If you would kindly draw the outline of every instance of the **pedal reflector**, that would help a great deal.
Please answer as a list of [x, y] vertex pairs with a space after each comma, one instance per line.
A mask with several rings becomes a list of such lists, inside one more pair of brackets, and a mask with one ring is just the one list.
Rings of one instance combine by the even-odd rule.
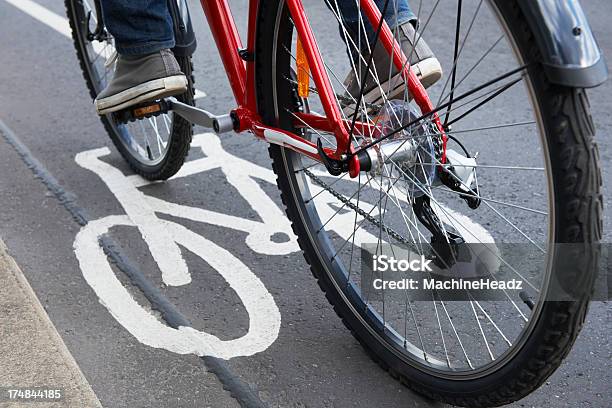
[[139, 107], [133, 109], [133, 113], [134, 117], [138, 118], [142, 117], [146, 117], [147, 115], [151, 115], [161, 111], [163, 109], [162, 108], [160, 103], [155, 103], [150, 105]]
[[168, 112], [169, 107], [166, 101], [163, 98], [162, 100], [146, 102], [141, 104], [112, 113], [115, 119], [118, 123], [125, 123], [160, 115]]

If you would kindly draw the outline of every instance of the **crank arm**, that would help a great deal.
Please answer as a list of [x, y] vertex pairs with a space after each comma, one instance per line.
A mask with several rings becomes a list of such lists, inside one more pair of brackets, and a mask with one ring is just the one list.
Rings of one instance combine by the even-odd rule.
[[179, 101], [173, 97], [169, 97], [160, 100], [142, 103], [114, 113], [115, 119], [120, 123], [125, 123], [161, 115], [171, 111], [192, 123], [207, 128], [213, 129], [217, 134], [231, 131], [235, 129], [235, 122], [231, 114], [217, 116], [209, 112], [204, 110]]
[[186, 120], [194, 124], [213, 129], [217, 134], [228, 132], [234, 130], [234, 121], [231, 115], [229, 114], [217, 116], [207, 111], [179, 101], [175, 97], [170, 97], [160, 102], [167, 104], [167, 109], [182, 117]]

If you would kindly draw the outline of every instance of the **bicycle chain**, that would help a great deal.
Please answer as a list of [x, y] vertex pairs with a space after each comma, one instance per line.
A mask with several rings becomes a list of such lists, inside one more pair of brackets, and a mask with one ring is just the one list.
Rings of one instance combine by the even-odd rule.
[[308, 176], [318, 185], [327, 191], [340, 201], [380, 229], [384, 230], [386, 232], [392, 237], [404, 244], [409, 245], [412, 243], [388, 226], [382, 224], [368, 213], [354, 204], [348, 199], [333, 189], [322, 180], [307, 169], [303, 169], [304, 173]]

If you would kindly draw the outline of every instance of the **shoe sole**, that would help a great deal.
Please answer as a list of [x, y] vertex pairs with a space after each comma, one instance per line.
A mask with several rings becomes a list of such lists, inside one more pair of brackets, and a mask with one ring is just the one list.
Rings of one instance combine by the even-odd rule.
[[[433, 58], [429, 58], [410, 67], [416, 72], [419, 79], [424, 88], [427, 89], [441, 79], [442, 75], [442, 69], [437, 59]], [[386, 99], [389, 100], [400, 99], [404, 100], [404, 93], [405, 87], [404, 80], [400, 72], [393, 77], [379, 86], [384, 90], [389, 89]], [[378, 87], [375, 87], [373, 90], [365, 94], [363, 98], [367, 104], [377, 105], [383, 102], [383, 98], [378, 91]], [[354, 113], [354, 103], [343, 108], [343, 112], [347, 115]], [[424, 77], [421, 76], [421, 71], [429, 73]], [[409, 92], [407, 100], [412, 100], [412, 96]]]
[[119, 93], [102, 99], [96, 99], [95, 102], [96, 109], [99, 115], [103, 115], [118, 111], [140, 103], [154, 100], [183, 93], [187, 90], [188, 80], [183, 74], [169, 77], [152, 80], [134, 87], [130, 88]]

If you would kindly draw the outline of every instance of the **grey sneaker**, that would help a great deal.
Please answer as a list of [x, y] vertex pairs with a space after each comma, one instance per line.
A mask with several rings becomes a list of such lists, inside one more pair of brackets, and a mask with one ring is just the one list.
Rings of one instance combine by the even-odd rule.
[[114, 74], [107, 86], [95, 99], [95, 104], [98, 114], [102, 115], [121, 110], [134, 105], [168, 96], [180, 94], [186, 91], [188, 82], [186, 77], [181, 71], [179, 65], [170, 49], [164, 49], [157, 52], [143, 56], [118, 56]]
[[[404, 53], [410, 60], [411, 68], [426, 89], [438, 81], [442, 76], [442, 67], [427, 44], [416, 32], [412, 23], [408, 22], [398, 26], [396, 35]], [[371, 69], [366, 82], [363, 99], [366, 103], [376, 105], [382, 103], [383, 98], [372, 73], [377, 72], [382, 89], [387, 93], [387, 100], [403, 99], [405, 84], [400, 72], [394, 65], [389, 77], [390, 59], [389, 54], [379, 42], [373, 51], [373, 64], [377, 70]], [[357, 99], [360, 89], [360, 82], [352, 69], [345, 79], [344, 84], [350, 95], [345, 95], [345, 99], [350, 101], [342, 109], [349, 114], [354, 108], [353, 98]], [[360, 59], [362, 77], [365, 77], [369, 53], [363, 52], [363, 60]], [[413, 51], [413, 43], [414, 39], [418, 39], [416, 46]]]

